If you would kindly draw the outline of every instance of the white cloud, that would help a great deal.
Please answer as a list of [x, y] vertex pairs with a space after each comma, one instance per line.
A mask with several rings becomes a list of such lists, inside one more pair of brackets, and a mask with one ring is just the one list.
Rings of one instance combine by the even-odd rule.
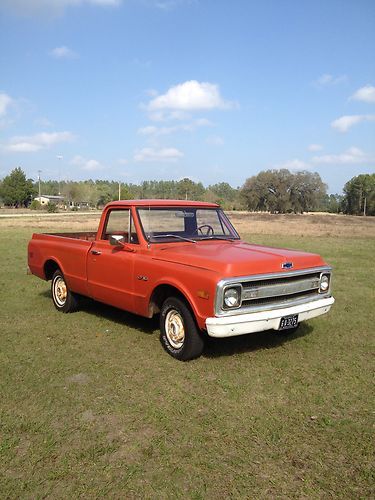
[[170, 161], [175, 161], [184, 156], [182, 152], [175, 148], [162, 148], [158, 149], [152, 148], [143, 148], [143, 149], [136, 151], [134, 155], [134, 160], [137, 162], [147, 162]]
[[196, 120], [194, 122], [197, 127], [203, 127], [207, 126], [208, 127], [212, 127], [214, 124], [209, 120], [205, 118], [200, 118]]
[[161, 136], [168, 135], [181, 131], [186, 132], [191, 132], [200, 127], [205, 127], [213, 125], [210, 121], [203, 118], [200, 119], [190, 121], [192, 122], [166, 127], [168, 126], [160, 127], [153, 125], [149, 125], [138, 129], [138, 134], [151, 137], [157, 137]]
[[351, 127], [359, 123], [366, 121], [375, 121], [375, 115], [345, 115], [331, 122], [331, 127], [334, 128], [340, 132], [343, 133], [347, 132]]
[[332, 164], [336, 165], [343, 164], [361, 164], [375, 161], [375, 158], [371, 158], [369, 155], [365, 154], [362, 150], [358, 148], [353, 146], [344, 152], [345, 153], [338, 154], [322, 155], [313, 157], [312, 161], [317, 164]]
[[34, 122], [34, 124], [40, 127], [47, 128], [52, 127], [53, 125], [53, 124], [48, 118], [44, 117], [38, 117]]
[[[172, 111], [158, 111], [149, 113], [149, 119], [156, 122], [179, 121], [187, 121], [192, 119], [191, 114], [185, 111], [177, 110]], [[213, 126], [214, 124], [209, 120], [205, 118], [200, 118], [195, 120], [195, 124], [198, 126]], [[145, 108], [144, 106], [141, 107]]]
[[319, 144], [310, 144], [307, 149], [308, 149], [308, 151], [314, 152], [321, 151], [323, 148], [323, 146]]
[[79, 167], [83, 170], [89, 171], [93, 171], [100, 170], [105, 168], [100, 162], [94, 159], [88, 159], [79, 155], [76, 155], [71, 161], [70, 163]]
[[57, 59], [73, 59], [78, 57], [78, 54], [74, 51], [65, 46], [60, 46], [62, 47], [57, 47], [50, 51], [49, 54], [53, 57]]
[[233, 104], [226, 101], [221, 97], [218, 85], [207, 82], [199, 82], [195, 80], [191, 80], [169, 88], [165, 94], [157, 96], [149, 102], [148, 107], [149, 111], [153, 112], [163, 110], [192, 111], [231, 108]]
[[48, 148], [59, 143], [70, 142], [74, 140], [74, 136], [71, 132], [65, 131], [63, 132], [56, 132], [48, 133], [44, 132], [29, 136], [18, 136], [12, 137], [7, 145], [3, 146], [3, 150], [10, 152], [36, 152], [40, 150]]
[[0, 93], [0, 118], [5, 116], [7, 113], [9, 108], [13, 103], [14, 102], [12, 98], [8, 95], [4, 93]]
[[157, 90], [150, 88], [148, 89], [147, 89], [143, 92], [149, 97], [156, 97], [158, 94]]
[[153, 112], [149, 113], [149, 119], [153, 121], [159, 122], [163, 122], [176, 120], [183, 121], [181, 120], [186, 120], [191, 118], [191, 114], [181, 111], [155, 111], [157, 112]]
[[171, 10], [181, 5], [188, 4], [186, 5], [192, 4], [196, 2], [196, 0], [150, 0], [150, 3], [155, 7], [162, 10], [167, 11]]
[[54, 16], [62, 15], [66, 8], [84, 5], [90, 5], [106, 7], [115, 7], [121, 5], [122, 0], [1, 0], [0, 7], [8, 9], [19, 15], [31, 15]]
[[118, 159], [117, 163], [121, 165], [126, 165], [130, 162], [128, 160], [124, 158], [119, 158], [121, 159]]
[[322, 88], [322, 87], [333, 86], [344, 82], [348, 80], [346, 75], [341, 75], [336, 77], [330, 74], [325, 73], [327, 74], [322, 74], [318, 79], [313, 82], [315, 86]]
[[220, 146], [224, 145], [224, 140], [222, 137], [215, 135], [213, 136], [211, 136], [207, 137], [206, 142], [208, 144], [214, 146]]
[[375, 86], [369, 85], [369, 84], [362, 87], [355, 92], [351, 98], [351, 99], [365, 102], [370, 103], [375, 103]]
[[289, 160], [283, 163], [275, 165], [274, 168], [280, 169], [297, 170], [305, 170], [310, 168], [309, 164], [299, 159], [295, 158], [296, 159]]
[[153, 126], [149, 125], [151, 126], [147, 126], [139, 128], [137, 132], [138, 134], [148, 136], [155, 136], [164, 135], [170, 132], [167, 131], [174, 129], [176, 127], [159, 127]]

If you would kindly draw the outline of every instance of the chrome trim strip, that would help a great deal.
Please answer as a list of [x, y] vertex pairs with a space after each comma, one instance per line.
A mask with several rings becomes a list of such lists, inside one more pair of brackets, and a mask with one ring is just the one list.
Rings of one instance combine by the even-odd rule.
[[[320, 267], [310, 268], [302, 270], [287, 271], [274, 273], [262, 274], [247, 276], [242, 276], [224, 279], [218, 282], [216, 291], [215, 308], [215, 316], [224, 316], [235, 315], [264, 310], [281, 308], [285, 306], [286, 302], [255, 306], [243, 307], [232, 310], [223, 310], [222, 306], [223, 302], [223, 291], [230, 285], [234, 285], [243, 284], [244, 282], [261, 281], [282, 278], [286, 278], [304, 275], [314, 273], [325, 273], [330, 274], [333, 268], [329, 266], [322, 266]], [[318, 294], [315, 298], [311, 296], [305, 298], [295, 299], [289, 303], [292, 305], [299, 304], [326, 297], [330, 297], [331, 286], [325, 294]]]

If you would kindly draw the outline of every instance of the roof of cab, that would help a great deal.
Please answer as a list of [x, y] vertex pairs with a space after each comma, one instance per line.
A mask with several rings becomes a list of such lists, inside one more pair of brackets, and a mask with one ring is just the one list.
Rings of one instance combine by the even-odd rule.
[[180, 200], [160, 199], [142, 199], [140, 200], [122, 200], [110, 202], [107, 206], [137, 206], [144, 207], [142, 206], [153, 207], [174, 207], [178, 206], [187, 207], [195, 207], [193, 206], [217, 208], [220, 205], [213, 203], [197, 201]]

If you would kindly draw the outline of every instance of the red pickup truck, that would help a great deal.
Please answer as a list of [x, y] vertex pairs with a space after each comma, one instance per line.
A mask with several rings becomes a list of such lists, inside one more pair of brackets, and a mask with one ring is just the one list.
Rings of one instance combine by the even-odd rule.
[[227, 337], [272, 329], [287, 332], [294, 330], [300, 322], [327, 313], [334, 302], [331, 292], [331, 268], [316, 254], [262, 246], [243, 242], [227, 217], [218, 205], [212, 203], [165, 200], [128, 200], [109, 203], [104, 209], [97, 232], [34, 234], [28, 246], [28, 263], [31, 273], [45, 280], [51, 280], [52, 301], [58, 310], [67, 313], [77, 309], [81, 295], [149, 318], [160, 312], [161, 343], [169, 354], [180, 360], [189, 360], [199, 356], [203, 351], [205, 335], [213, 337]]

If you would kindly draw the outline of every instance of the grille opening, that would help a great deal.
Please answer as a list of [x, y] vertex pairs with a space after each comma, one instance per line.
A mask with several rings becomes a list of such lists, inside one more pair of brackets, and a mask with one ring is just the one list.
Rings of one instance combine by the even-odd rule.
[[261, 305], [265, 305], [271, 303], [276, 303], [281, 304], [290, 302], [300, 298], [308, 297], [314, 295], [318, 295], [318, 289], [313, 289], [311, 290], [297, 293], [293, 294], [289, 294], [284, 296], [276, 296], [264, 298], [246, 300], [242, 301], [242, 307]]
[[320, 277], [320, 272], [318, 273], [313, 273], [297, 275], [292, 277], [286, 277], [270, 279], [263, 280], [259, 280], [243, 282], [242, 285], [244, 290], [250, 289], [254, 287], [261, 287], [269, 285], [283, 284], [287, 284], [296, 282], [307, 279], [312, 279]]

